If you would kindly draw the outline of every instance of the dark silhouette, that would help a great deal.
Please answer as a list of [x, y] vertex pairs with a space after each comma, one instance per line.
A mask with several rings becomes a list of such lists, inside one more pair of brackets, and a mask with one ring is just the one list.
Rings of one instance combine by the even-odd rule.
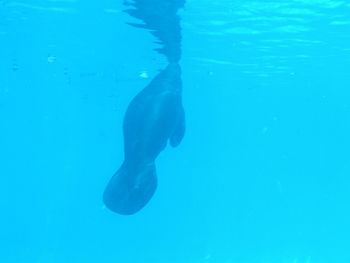
[[128, 23], [134, 26], [147, 29], [159, 40], [156, 42], [163, 46], [155, 50], [165, 55], [170, 63], [174, 62], [178, 63], [181, 57], [181, 32], [180, 19], [178, 15], [178, 10], [184, 7], [185, 0], [135, 0], [130, 2], [125, 2], [124, 4], [129, 7], [125, 12], [138, 19], [142, 20], [143, 23], [139, 24], [133, 23]]
[[180, 144], [185, 132], [185, 117], [182, 102], [182, 90], [181, 69], [179, 63], [181, 56], [181, 31], [178, 10], [184, 6], [184, 0], [137, 0], [125, 3], [130, 8], [124, 11], [141, 20], [142, 24], [131, 24], [131, 25], [147, 29], [156, 37], [161, 47], [155, 50], [166, 56], [169, 63], [141, 92], [136, 95], [129, 105], [125, 115], [123, 128], [124, 136], [124, 162], [109, 182], [105, 190], [103, 198], [106, 206], [116, 213], [128, 215], [136, 213], [146, 205], [152, 197], [157, 187], [157, 179], [155, 165], [155, 161], [160, 152], [164, 150], [168, 142], [174, 147]]

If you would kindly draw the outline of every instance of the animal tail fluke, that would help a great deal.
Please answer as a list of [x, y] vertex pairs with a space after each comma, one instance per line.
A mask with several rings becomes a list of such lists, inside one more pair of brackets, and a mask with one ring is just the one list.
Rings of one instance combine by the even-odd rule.
[[148, 164], [138, 168], [134, 166], [130, 165], [129, 166], [124, 163], [110, 180], [103, 194], [103, 200], [106, 207], [112, 211], [124, 215], [130, 215], [135, 213], [142, 209], [149, 201], [152, 197], [157, 187], [157, 179], [155, 165], [154, 163]]

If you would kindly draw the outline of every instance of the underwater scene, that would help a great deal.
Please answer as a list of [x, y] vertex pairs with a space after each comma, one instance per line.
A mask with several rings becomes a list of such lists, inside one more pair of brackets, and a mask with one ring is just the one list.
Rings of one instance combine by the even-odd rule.
[[350, 2], [343, 0], [216, 0], [13, 0], [0, 0], [0, 263], [298, 263], [350, 263]]

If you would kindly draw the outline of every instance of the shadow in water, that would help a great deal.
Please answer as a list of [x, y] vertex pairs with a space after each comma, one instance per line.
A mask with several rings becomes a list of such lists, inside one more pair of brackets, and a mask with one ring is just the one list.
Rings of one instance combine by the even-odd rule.
[[157, 39], [157, 43], [162, 46], [156, 50], [167, 58], [168, 64], [147, 86], [136, 95], [130, 103], [125, 114], [123, 126], [124, 142], [124, 161], [119, 169], [108, 183], [103, 196], [104, 203], [109, 209], [117, 213], [127, 215], [134, 214], [144, 207], [152, 197], [157, 187], [157, 179], [155, 161], [160, 152], [164, 150], [168, 142], [174, 147], [180, 144], [185, 132], [185, 116], [182, 104], [182, 90], [181, 69], [179, 63], [181, 56], [181, 32], [180, 19], [177, 11], [184, 6], [184, 0], [134, 0], [123, 3], [127, 6], [125, 12], [140, 20], [140, 23], [129, 23], [130, 25], [149, 30]]

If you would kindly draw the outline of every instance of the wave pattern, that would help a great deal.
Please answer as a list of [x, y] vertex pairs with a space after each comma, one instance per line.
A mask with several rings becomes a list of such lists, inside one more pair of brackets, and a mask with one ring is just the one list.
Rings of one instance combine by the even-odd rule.
[[[277, 75], [294, 74], [295, 70], [291, 65], [308, 65], [316, 61], [325, 60], [331, 56], [350, 57], [349, 49], [346, 45], [349, 41], [350, 36], [346, 33], [350, 28], [350, 20], [348, 14], [350, 10], [350, 5], [347, 1], [325, 0], [261, 1], [224, 1], [219, 2], [199, 1], [193, 1], [186, 4], [186, 15], [183, 20], [183, 27], [186, 38], [192, 43], [188, 47], [188, 51], [192, 60], [206, 67], [213, 63], [229, 66], [236, 66], [237, 71], [253, 76], [269, 77]], [[208, 50], [208, 46], [213, 48]], [[207, 47], [204, 51], [202, 47]]]

